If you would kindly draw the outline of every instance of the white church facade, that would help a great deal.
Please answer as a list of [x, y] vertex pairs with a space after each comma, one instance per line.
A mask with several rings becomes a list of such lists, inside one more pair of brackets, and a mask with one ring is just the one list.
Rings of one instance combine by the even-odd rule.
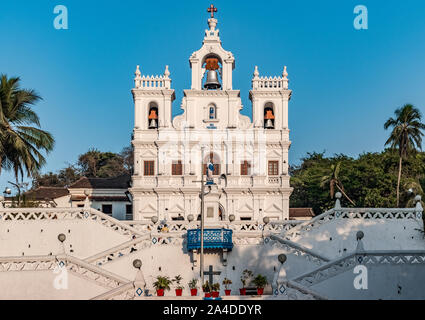
[[207, 223], [228, 220], [231, 215], [237, 220], [260, 221], [266, 216], [273, 220], [287, 220], [289, 216], [289, 200], [292, 190], [289, 183], [288, 164], [288, 152], [290, 145], [288, 119], [288, 106], [292, 91], [288, 89], [288, 75], [285, 67], [280, 77], [261, 77], [256, 66], [249, 95], [252, 105], [252, 120], [239, 112], [243, 109], [239, 90], [233, 89], [232, 76], [235, 65], [235, 58], [231, 52], [223, 49], [216, 20], [212, 12], [201, 48], [189, 57], [191, 72], [191, 88], [184, 91], [181, 107], [184, 113], [172, 118], [172, 104], [175, 99], [175, 93], [171, 86], [170, 72], [167, 65], [162, 76], [142, 76], [139, 65], [135, 73], [135, 86], [132, 91], [135, 109], [135, 123], [132, 142], [135, 155], [131, 191], [133, 202], [133, 220], [150, 220], [153, 216], [168, 220], [192, 217], [199, 219], [201, 208], [200, 198], [202, 174], [206, 174], [207, 164], [211, 162], [213, 167], [214, 186], [206, 190], [204, 211]]

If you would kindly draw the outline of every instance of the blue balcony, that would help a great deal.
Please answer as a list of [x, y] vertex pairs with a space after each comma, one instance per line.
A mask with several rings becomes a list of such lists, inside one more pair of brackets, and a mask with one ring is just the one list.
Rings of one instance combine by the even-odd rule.
[[[233, 231], [228, 229], [204, 229], [204, 249], [226, 249], [230, 250], [233, 248], [232, 235]], [[201, 229], [194, 229], [188, 230], [187, 239], [187, 250], [189, 251], [201, 248]]]

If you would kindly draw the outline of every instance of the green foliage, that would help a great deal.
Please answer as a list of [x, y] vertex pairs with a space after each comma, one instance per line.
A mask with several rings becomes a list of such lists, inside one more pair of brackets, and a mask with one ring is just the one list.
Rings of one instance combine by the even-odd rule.
[[206, 280], [204, 284], [202, 286], [203, 292], [210, 292], [212, 291], [212, 287], [208, 280]]
[[33, 189], [41, 186], [50, 187], [65, 187], [70, 185], [83, 176], [89, 177], [108, 178], [116, 177], [125, 174], [131, 174], [133, 169], [133, 147], [125, 147], [120, 153], [102, 152], [96, 149], [91, 149], [87, 152], [79, 156], [76, 164], [70, 165], [56, 173], [50, 172], [42, 175], [36, 174], [33, 179], [32, 186]]
[[55, 141], [52, 135], [48, 132], [40, 129], [40, 121], [38, 115], [32, 110], [32, 106], [41, 100], [40, 96], [36, 94], [34, 90], [20, 89], [20, 78], [9, 78], [5, 75], [0, 75], [0, 169], [12, 170], [15, 176], [16, 181], [24, 177], [24, 172], [28, 177], [33, 177], [41, 168], [46, 162], [43, 152], [48, 153], [53, 150]]
[[229, 289], [229, 285], [233, 284], [232, 283], [232, 281], [230, 279], [226, 278], [225, 277], [222, 283], [225, 287], [227, 291]]
[[268, 281], [266, 277], [260, 274], [258, 274], [253, 280], [254, 285], [258, 288], [264, 288], [268, 283]]
[[218, 283], [214, 283], [211, 287], [212, 291], [215, 291], [216, 292], [220, 290], [220, 284]]
[[157, 279], [158, 280], [154, 282], [153, 285], [156, 290], [160, 290], [163, 289], [169, 291], [170, 291], [170, 286], [172, 282], [168, 277], [158, 276]]
[[245, 269], [242, 274], [241, 278], [240, 279], [243, 285], [243, 287], [244, 289], [246, 285], [249, 284], [249, 283], [253, 276], [253, 272], [247, 269]]
[[197, 289], [197, 287], [198, 279], [194, 278], [188, 283], [189, 288], [192, 289]]
[[176, 283], [176, 289], [183, 289], [184, 287], [180, 285], [180, 283], [182, 279], [181, 275], [178, 275], [173, 278], [175, 279], [171, 279], [173, 280], [171, 281]]
[[[383, 208], [396, 206], [396, 191], [399, 156], [397, 152], [388, 149], [380, 153], [365, 153], [355, 159], [342, 155], [336, 155], [332, 157], [325, 157], [323, 153], [308, 153], [299, 166], [290, 167], [291, 185], [294, 189], [289, 202], [291, 207], [312, 207], [316, 215], [320, 214], [335, 206], [335, 200], [331, 198], [328, 185], [322, 183], [324, 177], [328, 175], [331, 167], [340, 163], [338, 178], [341, 182], [347, 195], [356, 203], [356, 207], [378, 207]], [[401, 188], [401, 204], [405, 206], [412, 204], [411, 200], [415, 195], [408, 192], [414, 182], [424, 190], [425, 186], [425, 152], [410, 154], [404, 161]], [[348, 207], [353, 205], [347, 200], [342, 198], [342, 205]], [[413, 190], [418, 194], [422, 194], [420, 189]]]

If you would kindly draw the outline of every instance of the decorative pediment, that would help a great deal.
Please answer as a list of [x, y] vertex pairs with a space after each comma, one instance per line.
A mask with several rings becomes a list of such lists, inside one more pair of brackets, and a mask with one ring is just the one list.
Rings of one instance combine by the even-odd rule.
[[281, 153], [280, 153], [276, 150], [268, 150], [267, 155], [267, 157], [278, 157], [280, 158], [282, 156]]
[[183, 214], [184, 213], [184, 209], [179, 205], [178, 204], [174, 205], [171, 209], [167, 210], [171, 213]]
[[156, 208], [155, 208], [150, 204], [146, 205], [141, 211], [143, 213], [155, 213], [157, 212]]
[[166, 156], [172, 159], [182, 159], [184, 157], [184, 153], [179, 149], [172, 148], [166, 152]]
[[157, 157], [156, 152], [155, 152], [150, 149], [145, 149], [147, 150], [143, 150], [141, 154], [141, 157], [144, 158]]
[[269, 206], [264, 212], [269, 214], [276, 213], [282, 213], [282, 209], [277, 206], [276, 204], [273, 204]]
[[238, 212], [241, 213], [253, 213], [253, 208], [247, 204], [245, 203], [243, 206], [238, 209]]

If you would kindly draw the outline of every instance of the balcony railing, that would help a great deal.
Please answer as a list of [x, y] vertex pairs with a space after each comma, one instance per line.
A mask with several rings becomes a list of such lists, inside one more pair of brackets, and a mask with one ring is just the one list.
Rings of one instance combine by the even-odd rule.
[[[228, 229], [204, 229], [204, 248], [209, 249], [213, 249], [218, 248], [231, 250], [233, 247], [232, 237], [233, 231]], [[201, 247], [201, 229], [193, 229], [188, 231], [187, 236], [187, 247], [188, 251], [202, 248]]]

